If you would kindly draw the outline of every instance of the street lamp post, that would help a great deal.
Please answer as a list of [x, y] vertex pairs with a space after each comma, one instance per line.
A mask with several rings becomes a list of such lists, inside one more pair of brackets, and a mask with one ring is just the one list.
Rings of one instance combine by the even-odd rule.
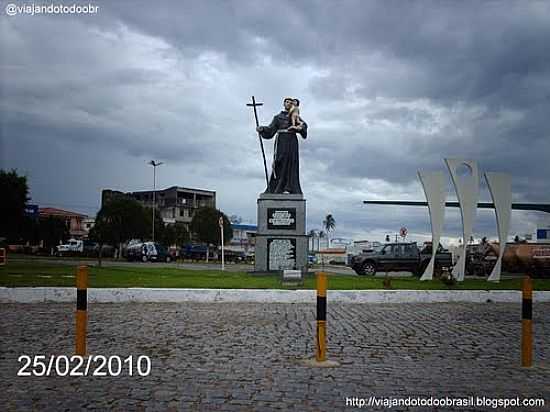
[[162, 162], [156, 162], [152, 159], [148, 164], [152, 166], [153, 166], [153, 202], [152, 223], [152, 240], [154, 243], [155, 239], [155, 221], [156, 199], [156, 167], [161, 165], [164, 163]]
[[223, 218], [221, 215], [219, 218], [219, 222], [221, 241], [221, 268], [223, 272], [225, 270], [224, 257], [224, 237], [223, 228], [224, 230]]

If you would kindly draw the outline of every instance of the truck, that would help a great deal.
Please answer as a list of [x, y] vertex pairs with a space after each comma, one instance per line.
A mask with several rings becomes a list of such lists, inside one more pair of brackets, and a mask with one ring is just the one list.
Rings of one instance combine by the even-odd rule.
[[[377, 272], [387, 272], [404, 271], [411, 272], [416, 276], [421, 276], [430, 261], [432, 253], [432, 246], [430, 242], [426, 242], [421, 250], [415, 242], [399, 242], [397, 243], [389, 243], [380, 248], [377, 248], [370, 251], [365, 251], [351, 258], [350, 267], [359, 275], [370, 275], [374, 276]], [[452, 257], [451, 253], [438, 244], [435, 261], [434, 270], [436, 276], [441, 273], [443, 269], [452, 267]]]
[[126, 257], [128, 261], [157, 262], [164, 262], [169, 263], [174, 260], [174, 256], [169, 253], [168, 249], [156, 242], [145, 242], [141, 243], [134, 243], [126, 248]]
[[70, 239], [67, 243], [58, 245], [56, 248], [57, 256], [69, 255], [73, 255], [84, 252], [84, 241], [74, 239]]
[[[550, 278], [550, 243], [543, 243], [511, 242], [506, 244], [502, 264], [502, 271], [513, 273], [526, 273], [535, 278]], [[498, 256], [500, 247], [498, 243], [483, 242], [475, 245], [468, 245], [467, 251], [466, 270], [469, 275], [486, 276], [490, 274], [494, 266]]]
[[[97, 257], [99, 253], [99, 243], [88, 240], [82, 240], [70, 239], [67, 243], [56, 246], [55, 253], [58, 257], [70, 256], [93, 257]], [[107, 245], [102, 245], [102, 257], [113, 257], [115, 251], [114, 247]]]

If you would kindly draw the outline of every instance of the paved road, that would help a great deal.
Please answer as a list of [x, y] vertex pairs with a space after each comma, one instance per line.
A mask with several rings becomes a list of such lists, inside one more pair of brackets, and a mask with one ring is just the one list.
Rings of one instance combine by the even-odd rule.
[[8, 304], [0, 306], [0, 410], [108, 410], [202, 410], [206, 411], [277, 410], [355, 410], [350, 406], [346, 408], [346, 397], [393, 396], [428, 396], [545, 397], [550, 404], [550, 304], [540, 304], [535, 307], [535, 367], [527, 370], [517, 366], [520, 357], [518, 307], [512, 304], [329, 304], [329, 356], [342, 364], [338, 369], [313, 369], [302, 366], [299, 361], [313, 353], [314, 306], [299, 304], [187, 304], [94, 304], [89, 309], [90, 321], [88, 347], [91, 354], [114, 355], [148, 355], [152, 360], [152, 371], [149, 377], [17, 377], [19, 355], [53, 355], [72, 354], [73, 305], [59, 304], [34, 305]]

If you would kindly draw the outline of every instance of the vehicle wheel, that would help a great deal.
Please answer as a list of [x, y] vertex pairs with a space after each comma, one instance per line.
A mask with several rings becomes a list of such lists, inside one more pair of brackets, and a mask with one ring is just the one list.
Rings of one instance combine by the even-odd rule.
[[367, 275], [374, 276], [376, 273], [376, 267], [375, 263], [371, 261], [368, 261], [364, 263], [362, 267], [362, 270], [366, 276]]
[[144, 263], [148, 261], [148, 259], [146, 255], [143, 255], [142, 258], [142, 262], [144, 262]]

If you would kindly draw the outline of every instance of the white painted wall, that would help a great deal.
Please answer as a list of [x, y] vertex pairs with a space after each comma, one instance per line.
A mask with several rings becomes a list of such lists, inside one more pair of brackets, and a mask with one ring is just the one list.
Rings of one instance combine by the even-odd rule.
[[[171, 303], [194, 302], [246, 302], [269, 303], [309, 303], [314, 305], [316, 300], [316, 290], [292, 290], [216, 289], [171, 289], [149, 288], [126, 288], [122, 289], [104, 288], [88, 288], [88, 303]], [[424, 303], [447, 302], [461, 302], [484, 303], [488, 301], [495, 302], [508, 302], [521, 303], [521, 291], [507, 290], [495, 290], [491, 291], [481, 290], [343, 290], [333, 291], [329, 290], [327, 294], [328, 302], [351, 303]], [[30, 287], [12, 288], [0, 287], [0, 303], [76, 303], [76, 288], [50, 287], [28, 288]], [[550, 302], [550, 291], [536, 291], [533, 296], [535, 302]], [[93, 305], [88, 310], [93, 315]]]

